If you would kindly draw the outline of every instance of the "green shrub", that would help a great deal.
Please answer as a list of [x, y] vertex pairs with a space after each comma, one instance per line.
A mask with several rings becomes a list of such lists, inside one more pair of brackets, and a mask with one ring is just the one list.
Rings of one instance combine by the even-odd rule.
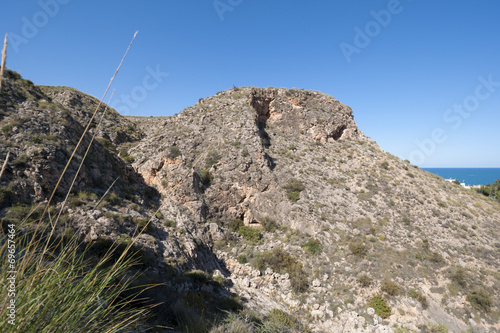
[[277, 230], [279, 226], [278, 225], [275, 220], [272, 219], [268, 217], [266, 217], [262, 219], [260, 223], [266, 232], [273, 232]]
[[438, 325], [431, 325], [429, 328], [429, 332], [432, 333], [448, 333], [449, 331], [444, 325], [440, 324]]
[[445, 264], [445, 260], [443, 256], [437, 252], [431, 252], [429, 258], [430, 261], [435, 264], [439, 265], [443, 265]]
[[120, 196], [115, 193], [116, 192], [112, 192], [103, 200], [109, 205], [116, 205], [121, 202], [121, 200]]
[[454, 268], [451, 273], [450, 276], [451, 281], [459, 286], [463, 288], [467, 288], [467, 277], [466, 272], [464, 268], [460, 266]]
[[2, 127], [2, 131], [6, 133], [11, 131], [13, 127], [11, 124], [7, 124], [9, 125], [6, 125]]
[[397, 284], [389, 280], [387, 280], [383, 282], [381, 286], [381, 290], [391, 296], [395, 296], [399, 294], [399, 288]]
[[205, 159], [205, 167], [206, 169], [210, 169], [213, 165], [219, 162], [219, 160], [221, 157], [218, 153], [214, 151], [210, 151]]
[[107, 149], [114, 149], [113, 143], [107, 139], [103, 138], [96, 138], [96, 141], [103, 147]]
[[176, 159], [177, 157], [181, 155], [181, 152], [178, 146], [170, 146], [167, 154], [167, 158], [168, 158], [172, 160]]
[[128, 164], [132, 164], [135, 160], [135, 158], [131, 156], [126, 156], [125, 158], [124, 156], [124, 161]]
[[34, 137], [30, 140], [34, 143], [38, 144], [42, 143], [42, 140], [38, 137], [36, 136]]
[[362, 275], [360, 275], [357, 279], [358, 283], [363, 287], [369, 287], [371, 284], [371, 279], [368, 275], [364, 274]]
[[4, 218], [4, 223], [13, 223], [17, 224], [19, 222], [24, 220], [33, 221], [39, 218], [43, 209], [41, 206], [31, 206], [23, 204], [17, 203], [8, 209]]
[[384, 319], [388, 318], [391, 314], [392, 309], [391, 308], [387, 303], [384, 298], [379, 295], [375, 295], [377, 296], [372, 297], [367, 304], [367, 306], [373, 308], [378, 316], [379, 316]]
[[263, 252], [261, 260], [258, 263], [259, 269], [263, 270], [266, 265], [280, 274], [289, 273], [292, 290], [296, 293], [300, 293], [306, 291], [308, 287], [308, 282], [307, 275], [304, 271], [301, 263], [300, 263], [291, 255], [281, 247], [279, 246], [270, 251]]
[[139, 231], [141, 231], [145, 228], [145, 232], [154, 232], [155, 230], [155, 228], [153, 224], [151, 223], [149, 218], [145, 217], [136, 217], [132, 218], [132, 221], [136, 226]]
[[300, 193], [298, 192], [291, 192], [287, 193], [287, 195], [288, 199], [292, 202], [296, 202], [298, 201], [300, 197]]
[[417, 300], [421, 303], [423, 309], [427, 309], [428, 307], [428, 302], [426, 296], [425, 296], [414, 289], [410, 289], [408, 292], [408, 295], [412, 298], [416, 299]]
[[386, 170], [390, 169], [389, 168], [389, 163], [386, 161], [385, 161], [380, 164], [381, 168], [385, 169]]
[[296, 317], [289, 314], [281, 310], [277, 309], [273, 309], [267, 314], [265, 318], [260, 325], [257, 326], [256, 333], [271, 333], [306, 332], [310, 332], [309, 329], [301, 324]]
[[228, 227], [229, 229], [235, 232], [237, 232], [240, 227], [244, 226], [244, 224], [242, 220], [240, 219], [234, 219], [229, 222]]
[[310, 238], [307, 242], [301, 245], [301, 247], [305, 249], [311, 253], [312, 254], [317, 254], [321, 253], [322, 249], [321, 243], [317, 240], [313, 238]]
[[368, 249], [366, 245], [362, 242], [360, 241], [357, 241], [349, 243], [349, 248], [352, 253], [353, 254], [359, 257], [363, 257], [367, 255]]
[[4, 186], [0, 187], [0, 207], [9, 206], [12, 201], [12, 199], [14, 195], [13, 191], [8, 188], [9, 187], [2, 187]]
[[240, 226], [237, 231], [243, 238], [249, 241], [253, 242], [257, 242], [262, 236], [259, 230], [246, 226]]
[[287, 183], [287, 184], [282, 187], [288, 192], [300, 192], [304, 190], [305, 190], [305, 186], [302, 182], [302, 181], [295, 178], [291, 178]]
[[197, 172], [201, 182], [203, 185], [208, 187], [212, 182], [213, 180], [213, 176], [209, 170], [208, 169], [204, 169]]
[[168, 220], [164, 220], [163, 223], [164, 226], [167, 227], [175, 228], [177, 225], [176, 221], [175, 220], [167, 219]]
[[300, 196], [300, 191], [301, 193], [305, 189], [305, 185], [299, 180], [295, 178], [291, 178], [283, 187], [285, 190], [287, 194], [288, 199], [293, 202], [297, 202], [299, 200]]
[[237, 259], [240, 264], [246, 264], [248, 261], [247, 256], [244, 254], [240, 254], [242, 255], [239, 255]]
[[477, 288], [468, 293], [467, 297], [467, 301], [469, 301], [470, 302], [472, 306], [481, 311], [488, 312], [489, 312], [493, 304], [493, 299], [490, 293], [488, 293], [485, 289], [481, 288], [479, 289]]

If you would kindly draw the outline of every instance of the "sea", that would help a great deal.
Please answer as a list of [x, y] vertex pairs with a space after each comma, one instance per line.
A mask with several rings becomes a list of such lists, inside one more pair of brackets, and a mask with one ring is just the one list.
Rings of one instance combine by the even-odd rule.
[[424, 170], [428, 171], [441, 177], [445, 179], [455, 179], [468, 186], [493, 184], [497, 179], [500, 179], [500, 168], [421, 168]]

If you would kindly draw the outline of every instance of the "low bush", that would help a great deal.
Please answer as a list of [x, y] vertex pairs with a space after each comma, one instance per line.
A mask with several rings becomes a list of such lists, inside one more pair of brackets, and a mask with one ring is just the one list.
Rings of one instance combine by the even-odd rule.
[[427, 309], [428, 307], [428, 302], [426, 296], [419, 292], [414, 289], [410, 289], [408, 292], [408, 294], [410, 297], [415, 299], [419, 301], [423, 309]]
[[282, 274], [289, 273], [292, 290], [296, 293], [300, 293], [306, 291], [309, 285], [308, 282], [307, 275], [304, 271], [301, 263], [300, 263], [290, 254], [281, 247], [275, 247], [273, 250], [264, 252], [258, 263], [259, 269], [262, 270], [267, 266], [276, 272]]
[[265, 318], [262, 322], [257, 328], [256, 333], [261, 333], [300, 332], [310, 332], [308, 328], [301, 324], [299, 320], [295, 317], [281, 310], [277, 309], [273, 309], [267, 314]]
[[275, 220], [272, 219], [268, 217], [266, 217], [262, 219], [260, 223], [266, 232], [273, 232], [277, 230], [279, 226], [278, 225]]
[[12, 190], [7, 187], [2, 186], [1, 188], [0, 186], [0, 208], [3, 207], [9, 206], [11, 204], [14, 194]]
[[234, 219], [229, 222], [228, 227], [229, 229], [235, 232], [237, 232], [240, 227], [244, 226], [244, 224], [242, 220], [240, 219]]
[[287, 198], [292, 202], [297, 202], [300, 198], [300, 193], [298, 192], [291, 192], [287, 193]]
[[391, 314], [392, 309], [391, 308], [387, 303], [385, 299], [379, 295], [375, 295], [375, 296], [371, 298], [367, 304], [367, 306], [373, 308], [375, 311], [377, 315], [384, 319], [388, 318]]
[[214, 164], [218, 163], [220, 158], [221, 158], [220, 154], [214, 151], [210, 151], [207, 155], [205, 159], [205, 167], [206, 169], [210, 169]]
[[300, 197], [300, 191], [301, 193], [304, 189], [305, 191], [305, 186], [300, 179], [292, 178], [282, 187], [284, 188], [287, 194], [288, 199], [293, 202], [297, 202], [298, 201]]
[[459, 286], [463, 288], [467, 288], [467, 276], [466, 271], [463, 267], [459, 266], [451, 270], [450, 277], [451, 281]]
[[488, 312], [489, 312], [493, 304], [493, 299], [490, 293], [488, 293], [485, 289], [481, 288], [476, 288], [468, 293], [467, 297], [467, 301], [469, 301], [470, 302], [472, 306], [481, 311]]
[[260, 232], [260, 230], [245, 226], [242, 226], [238, 228], [237, 232], [245, 239], [252, 242], [257, 242], [262, 236]]
[[357, 278], [357, 282], [363, 287], [369, 287], [371, 284], [371, 279], [368, 275], [364, 274], [362, 275], [361, 275]]
[[143, 228], [145, 232], [154, 232], [156, 229], [154, 225], [150, 220], [149, 218], [145, 217], [134, 217], [133, 219], [132, 217], [132, 222], [135, 224], [139, 231], [139, 232], [143, 230]]
[[321, 243], [316, 239], [312, 238], [310, 238], [307, 242], [301, 245], [301, 247], [305, 249], [312, 254], [317, 254], [321, 253], [322, 249]]
[[168, 148], [167, 158], [168, 158], [172, 160], [176, 159], [177, 157], [181, 155], [181, 152], [178, 146], [172, 146]]
[[397, 284], [389, 280], [387, 280], [383, 282], [381, 286], [381, 290], [391, 296], [395, 296], [399, 294], [399, 288]]
[[204, 186], [210, 186], [213, 180], [213, 176], [209, 170], [207, 169], [202, 169], [204, 170], [200, 170], [197, 172], [201, 182]]
[[352, 253], [353, 254], [359, 257], [363, 257], [367, 255], [368, 251], [368, 249], [366, 245], [363, 242], [359, 241], [355, 241], [350, 243], [349, 244], [349, 248]]

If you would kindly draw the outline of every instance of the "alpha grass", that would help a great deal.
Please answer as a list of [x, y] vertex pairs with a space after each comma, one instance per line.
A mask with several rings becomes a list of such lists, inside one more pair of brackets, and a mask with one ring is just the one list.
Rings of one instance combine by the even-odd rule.
[[[6, 319], [0, 322], [0, 331], [5, 332], [120, 332], [135, 327], [148, 315], [149, 307], [132, 307], [138, 298], [138, 292], [131, 290], [130, 283], [134, 276], [128, 276], [130, 269], [135, 263], [130, 257], [111, 263], [114, 247], [100, 258], [95, 260], [89, 260], [88, 247], [83, 248], [75, 236], [60, 247], [60, 241], [55, 241], [39, 233], [26, 233], [9, 244], [7, 236], [1, 236], [0, 257], [1, 263], [7, 263], [9, 251], [14, 249], [13, 274], [10, 269], [3, 269], [0, 273], [0, 283], [7, 286], [14, 277], [13, 297], [5, 297], [0, 305], [0, 313], [6, 316], [14, 298], [15, 312], [14, 325]], [[20, 225], [14, 225], [15, 230], [19, 232]], [[123, 297], [126, 292], [133, 296]]]
[[[117, 243], [98, 259], [91, 255], [90, 247], [76, 236], [66, 240], [54, 236], [58, 218], [51, 218], [51, 200], [75, 153], [100, 107], [99, 105], [79, 141], [39, 219], [30, 222], [33, 211], [23, 219], [8, 222], [4, 229], [14, 230], [16, 234], [0, 234], [0, 259], [2, 264], [11, 262], [13, 266], [0, 272], [0, 284], [13, 286], [10, 296], [3, 299], [0, 303], [0, 311], [3, 315], [12, 314], [12, 320], [3, 320], [0, 324], [0, 332], [122, 332], [133, 328], [141, 322], [149, 312], [151, 306], [135, 306], [141, 291], [154, 286], [144, 286], [134, 289], [130, 286], [136, 276], [130, 276], [131, 269], [136, 263], [130, 253], [133, 241], [122, 251], [117, 251], [118, 247]], [[2, 55], [2, 71], [5, 63], [6, 43]], [[107, 92], [125, 57], [125, 55], [108, 86]], [[47, 232], [49, 226], [53, 227]]]

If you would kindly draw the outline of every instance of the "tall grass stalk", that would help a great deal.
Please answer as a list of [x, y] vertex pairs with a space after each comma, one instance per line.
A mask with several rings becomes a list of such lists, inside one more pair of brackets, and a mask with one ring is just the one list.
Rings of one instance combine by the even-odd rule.
[[123, 57], [109, 83], [93, 114], [88, 123], [81, 136], [70, 157], [58, 180], [41, 216], [40, 221], [42, 221], [59, 186], [71, 162], [72, 161], [86, 134], [89, 130], [93, 120], [98, 112], [102, 104], [103, 100], [107, 94], [109, 90], [127, 55], [139, 31], [136, 31]]
[[[126, 332], [140, 322], [149, 311], [151, 306], [132, 307], [138, 299], [140, 292], [152, 286], [143, 286], [134, 290], [130, 286], [135, 276], [129, 276], [130, 268], [137, 263], [131, 254], [131, 245], [127, 246], [118, 260], [114, 260], [118, 246], [116, 242], [101, 258], [93, 258], [89, 245], [85, 246], [82, 240], [76, 235], [65, 241], [53, 237], [56, 224], [49, 211], [51, 201], [65, 173], [102, 103], [102, 98], [63, 171], [37, 223], [30, 225], [29, 218], [31, 214], [7, 228], [16, 231], [16, 236], [0, 233], [0, 261], [4, 266], [0, 273], [0, 285], [5, 286], [14, 286], [12, 298], [6, 294], [0, 302], [0, 313], [2, 317], [0, 324], [0, 332]], [[7, 316], [11, 300], [15, 300], [15, 325], [12, 325]], [[136, 32], [104, 94], [103, 99], [122, 64], [138, 32]], [[5, 269], [13, 254], [15, 259], [14, 268]], [[52, 227], [48, 234], [44, 225]], [[5, 60], [5, 46], [1, 62]], [[43, 223], [48, 219], [49, 224]]]
[[3, 50], [2, 53], [2, 55], [0, 69], [0, 91], [1, 91], [3, 76], [4, 69], [5, 65], [6, 58], [7, 44], [7, 38], [8, 34], [5, 35]]
[[4, 162], [0, 171], [0, 178], [1, 180], [4, 171], [8, 163], [8, 162], [10, 155], [10, 151], [8, 151]]
[[[41, 215], [37, 228], [42, 225], [43, 218], [44, 218], [50, 206], [52, 200], [55, 195], [58, 188], [67, 170], [83, 140], [85, 136], [89, 130], [93, 120], [97, 114], [102, 105], [103, 101], [109, 90], [127, 55], [139, 31], [136, 31], [126, 51], [112, 77], [105, 91], [89, 121], [72, 153], [61, 174], [49, 198]], [[52, 227], [51, 227], [49, 239], [55, 231], [56, 223], [51, 223]], [[68, 197], [68, 195], [62, 205], [63, 207]], [[83, 164], [84, 160], [82, 159], [80, 166]], [[131, 245], [126, 249], [130, 249]]]

